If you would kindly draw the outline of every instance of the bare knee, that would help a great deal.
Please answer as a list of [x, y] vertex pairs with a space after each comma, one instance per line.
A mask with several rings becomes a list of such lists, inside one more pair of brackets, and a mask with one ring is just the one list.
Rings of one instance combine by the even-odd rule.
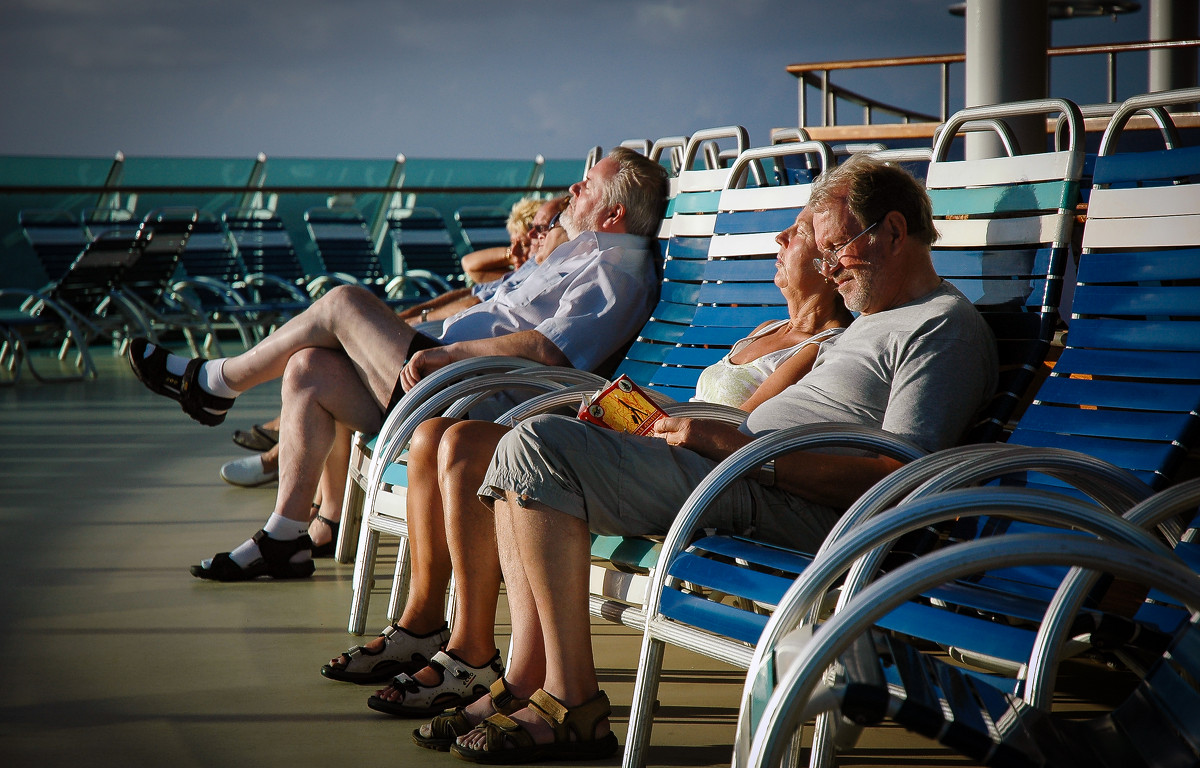
[[449, 425], [442, 436], [438, 452], [438, 470], [440, 476], [445, 476], [465, 465], [474, 467], [478, 474], [482, 474], [491, 458], [499, 439], [511, 429], [491, 422], [467, 420]]
[[333, 353], [319, 348], [305, 348], [292, 355], [288, 360], [282, 380], [282, 390], [284, 397], [289, 399], [300, 397], [310, 396], [321, 379], [323, 366], [321, 361]]
[[458, 419], [444, 418], [432, 418], [424, 421], [414, 430], [409, 447], [409, 465], [420, 464], [429, 466], [431, 469], [436, 466], [439, 448], [446, 430], [458, 423]]
[[337, 285], [325, 292], [313, 303], [313, 307], [320, 307], [325, 310], [337, 313], [359, 308], [366, 303], [380, 301], [377, 297], [368, 290], [360, 286], [354, 285]]

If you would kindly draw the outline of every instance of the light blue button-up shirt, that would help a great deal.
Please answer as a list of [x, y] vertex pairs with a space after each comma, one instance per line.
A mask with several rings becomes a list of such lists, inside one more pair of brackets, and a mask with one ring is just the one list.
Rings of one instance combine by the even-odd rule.
[[575, 368], [593, 371], [641, 329], [658, 299], [658, 279], [653, 256], [658, 250], [651, 239], [628, 234], [585, 232], [558, 248], [522, 280], [503, 280], [491, 298], [446, 320], [440, 340], [444, 343], [490, 338], [531, 329], [542, 334], [565, 355]]

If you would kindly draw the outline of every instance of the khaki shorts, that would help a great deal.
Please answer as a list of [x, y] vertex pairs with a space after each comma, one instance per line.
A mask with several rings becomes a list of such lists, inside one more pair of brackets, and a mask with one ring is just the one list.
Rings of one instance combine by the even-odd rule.
[[[717, 463], [694, 452], [667, 445], [663, 439], [619, 433], [564, 416], [537, 416], [522, 423], [500, 441], [478, 494], [485, 503], [504, 497], [505, 490], [586, 521], [591, 532], [608, 535], [665, 535], [685, 500]], [[838, 518], [839, 512], [748, 479], [736, 482], [712, 504], [701, 520], [702, 526], [813, 552]]]

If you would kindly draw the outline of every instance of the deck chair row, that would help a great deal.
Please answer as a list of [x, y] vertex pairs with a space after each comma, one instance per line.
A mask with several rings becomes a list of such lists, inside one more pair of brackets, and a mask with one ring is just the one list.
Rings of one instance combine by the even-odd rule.
[[[770, 282], [774, 273], [775, 233], [789, 225], [807, 198], [807, 184], [769, 189], [745, 188], [745, 175], [739, 181], [740, 192], [733, 193], [710, 189], [745, 170], [746, 163], [763, 158], [749, 156], [740, 169], [711, 169], [679, 175], [680, 194], [673, 202], [662, 302], [620, 370], [658, 390], [688, 396], [700, 368], [720, 357], [735, 340], [766, 319], [783, 317], [787, 313], [777, 289]], [[742, 195], [741, 201], [716, 213], [722, 195]], [[820, 154], [827, 149], [786, 150], [778, 154]], [[697, 310], [713, 319], [692, 325], [689, 320]], [[826, 155], [813, 164], [819, 169], [830, 161]], [[692, 334], [694, 341], [679, 343], [683, 334]], [[1048, 345], [1048, 334], [1041, 334], [1040, 347]], [[612, 574], [601, 574], [602, 581], [614, 582]], [[713, 242], [713, 257], [709, 259], [708, 245]], [[664, 366], [661, 359], [669, 355], [672, 361]], [[720, 228], [719, 236], [709, 234]], [[699, 292], [707, 294], [697, 301]], [[622, 544], [623, 552], [632, 548]]]
[[[1197, 707], [1194, 592], [1199, 562], [1189, 539], [1178, 537], [1175, 517], [1192, 518], [1198, 502], [1194, 483], [1150, 494], [1170, 483], [1195, 440], [1200, 397], [1198, 317], [1191, 295], [1196, 278], [1197, 148], [1176, 146], [1157, 152], [1122, 153], [1116, 148], [1127, 119], [1138, 112], [1196, 99], [1196, 90], [1133, 98], [1118, 110], [1103, 139], [1085, 227], [1071, 330], [1058, 364], [1001, 454], [968, 468], [951, 458], [947, 472], [926, 482], [923, 501], [910, 500], [861, 529], [846, 525], [845, 547], [864, 550], [889, 538], [879, 532], [889, 519], [911, 518], [920, 503], [938, 515], [990, 517], [980, 531], [1007, 531], [1010, 536], [947, 548], [945, 556], [919, 558], [904, 575], [926, 569], [924, 582], [885, 600], [904, 581], [900, 570], [854, 597], [878, 564], [860, 563], [846, 580], [838, 612], [817, 634], [824, 641], [847, 630], [850, 612], [890, 634], [844, 634], [846, 684], [872, 698], [872, 691], [904, 691], [910, 705], [886, 710], [888, 716], [988, 765], [1143, 765], [1194, 764], [1200, 754], [1193, 713]], [[764, 634], [753, 664], [739, 724], [738, 764], [774, 764], [789, 737], [778, 715], [789, 707], [803, 708], [824, 673], [808, 666], [812, 653], [824, 653], [829, 643], [801, 641], [804, 669], [781, 660], [788, 633], [803, 613], [807, 624], [816, 619], [811, 603], [798, 608], [790, 591]], [[1118, 708], [1088, 724], [1068, 724], [1049, 716], [1055, 670], [1067, 636], [1103, 637], [1144, 679], [1134, 695]], [[1031, 566], [1052, 560], [1112, 572], [1143, 557], [1127, 551], [1088, 561], [1075, 556], [1081, 536], [1062, 541], [1028, 522], [1053, 509], [1059, 522], [1170, 557], [1139, 575], [1152, 589], [1149, 600], [1117, 611], [1125, 631], [1098, 630], [1112, 609], [1093, 602], [1095, 579]], [[959, 651], [955, 657], [998, 670], [988, 674], [948, 670], [895, 637], [926, 638]], [[840, 684], [814, 711], [831, 707], [867, 723], [877, 720], [856, 704], [847, 704]], [[821, 719], [814, 737], [813, 764], [829, 764], [831, 721]], [[984, 480], [989, 472], [1024, 487], [947, 491], [941, 488]], [[814, 600], [821, 569], [809, 568], [792, 589]], [[759, 717], [750, 699], [772, 697], [757, 737], [751, 733]], [[1010, 549], [988, 564], [969, 547]], [[1122, 530], [1118, 525], [1164, 526], [1160, 536]], [[1007, 673], [989, 664], [988, 655], [1015, 661]], [[967, 615], [985, 617], [984, 633], [970, 626]], [[939, 618], [933, 608], [944, 605], [962, 607]], [[931, 706], [953, 714], [952, 721], [933, 716]], [[770, 678], [786, 678], [772, 696]], [[952, 570], [968, 556], [976, 563]], [[1080, 452], [1052, 451], [1051, 444]], [[1139, 670], [1139, 654], [1151, 660]], [[1074, 615], [1085, 607], [1087, 622]], [[966, 583], [960, 577], [983, 570]], [[921, 611], [920, 620], [901, 615]]]
[[[746, 187], [746, 164], [788, 154], [817, 155], [812, 165], [819, 170], [830, 162], [827, 148], [816, 146], [777, 149], [747, 156], [740, 167], [680, 174], [680, 195], [673, 202], [662, 302], [621, 368], [657, 390], [689, 396], [700, 368], [721, 356], [733, 342], [765, 319], [784, 317], [787, 309], [773, 284], [776, 233], [790, 224], [807, 198], [807, 185], [792, 185], [773, 189]], [[641, 603], [636, 595], [631, 602], [629, 593], [645, 583], [644, 572], [656, 546], [642, 542], [597, 541], [596, 553], [619, 554], [643, 576], [608, 570], [597, 570], [597, 583], [613, 587], [623, 602]], [[1047, 290], [1052, 296], [1057, 288], [1042, 281], [1034, 285], [1034, 337], [1010, 371], [1030, 378], [1047, 346], [1054, 319], [1041, 312]], [[609, 601], [598, 588], [594, 612], [622, 616], [627, 623], [640, 628], [640, 610]], [[739, 177], [736, 191], [710, 190], [713, 178], [722, 184], [732, 176]], [[1051, 258], [1047, 252], [1039, 259], [1030, 253], [1028, 260], [1034, 269], [1045, 269]], [[702, 324], [689, 321], [697, 313], [713, 318]], [[1010, 286], [999, 303], [1011, 303], [1014, 295]], [[1014, 270], [1006, 264], [1003, 280], [1010, 281]], [[986, 281], [977, 279], [971, 291], [979, 292]], [[361, 612], [350, 628], [361, 631]], [[1007, 329], [1007, 339], [1016, 342], [1017, 332]], [[969, 274], [969, 267], [958, 266], [959, 273]], [[1009, 253], [1013, 264], [1021, 255]], [[688, 333], [694, 341], [679, 341]]]
[[[1045, 336], [1043, 328], [1049, 324], [1052, 329], [1052, 313], [1045, 312], [1046, 308], [1053, 312], [1056, 297], [1055, 290], [1061, 285], [1061, 277], [1055, 282], [1055, 271], [1049, 268], [1056, 260], [1060, 267], [1064, 259], [1064, 248], [1069, 240], [1069, 235], [1065, 236], [1063, 220], [1068, 220], [1073, 211], [1072, 194], [1078, 192], [1078, 176], [1072, 177], [1072, 169], [1076, 174], [1080, 165], [1077, 152], [1072, 152], [1072, 156], [1050, 158], [1049, 164], [1061, 163], [1058, 181], [1048, 181], [1045, 185], [1058, 184], [1058, 191], [1050, 197], [1055, 200], [1052, 215], [1040, 215], [1040, 221], [1024, 228], [1042, 235], [1049, 232], [1051, 236], [1046, 236], [1049, 246], [1037, 248], [1025, 248], [1027, 255], [1027, 264], [1044, 265], [1042, 269], [1026, 269], [1024, 274], [1010, 270], [996, 270], [992, 277], [1000, 276], [1004, 281], [995, 283], [995, 287], [1001, 290], [1001, 299], [997, 301], [997, 306], [1020, 307], [1023, 315], [1025, 304], [1031, 304], [1036, 308], [1034, 324], [1038, 326], [1040, 336], [1034, 335], [1038, 342], [1032, 346], [1044, 350], [1049, 344], [1049, 338]], [[992, 198], [980, 203], [982, 195], [976, 192], [961, 193], [958, 197], [971, 198], [971, 206], [1007, 216], [1017, 209], [997, 204], [996, 191], [992, 190]], [[1021, 257], [1015, 248], [1003, 247], [1014, 245], [1004, 241], [997, 234], [991, 242], [985, 241], [985, 245], [996, 246], [995, 251], [1003, 251], [999, 256], [1010, 258], [1010, 263]], [[1034, 352], [1034, 362], [1025, 360], [1013, 366], [1012, 371], [1022, 378], [1031, 379], [1038, 361]], [[1009, 400], [1015, 402], [1021, 394], [1020, 385], [1005, 390]], [[958, 221], [954, 216], [966, 216], [979, 215], [979, 209], [961, 214], [951, 211], [947, 221]], [[978, 232], [986, 232], [986, 226], [981, 226], [977, 223], [965, 224], [964, 229], [971, 227]], [[1031, 164], [1027, 157], [1009, 164], [1016, 168], [1022, 163]], [[1008, 226], [1008, 222], [1001, 222], [994, 230], [1020, 228]], [[997, 416], [991, 425], [1002, 425], [1004, 421]], [[989, 172], [996, 174], [998, 163], [992, 163]], [[976, 278], [979, 288], [985, 285], [983, 278]], [[1028, 182], [1028, 175], [1018, 175], [1018, 179]], [[1009, 201], [1016, 187], [1008, 189]], [[1049, 271], [1049, 277], [1041, 278], [1036, 277]], [[980, 296], [986, 295], [986, 290], [976, 290]], [[981, 181], [977, 176], [972, 176], [971, 181]], [[1033, 190], [1033, 198], [1037, 198], [1038, 190]], [[952, 254], [952, 258], [957, 257], [961, 258], [961, 254]], [[971, 277], [960, 277], [967, 282]], [[975, 257], [982, 263], [983, 257]], [[1021, 280], [1027, 283], [1022, 287]]]
[[[4, 289], [0, 294], [5, 306], [0, 321], [7, 337], [0, 354], [12, 376], [10, 384], [19, 376], [21, 360], [27, 360], [32, 374], [41, 381], [74, 380], [96, 376], [89, 349], [94, 342], [111, 339], [117, 346], [138, 335], [156, 339], [159, 331], [181, 331], [194, 348], [209, 328], [204, 318], [174, 296], [169, 288], [199, 216], [195, 209], [167, 209], [150, 213], [137, 226], [114, 228], [88, 243], [61, 275], [40, 290]], [[59, 371], [42, 372], [33, 364], [32, 345], [58, 346]]]

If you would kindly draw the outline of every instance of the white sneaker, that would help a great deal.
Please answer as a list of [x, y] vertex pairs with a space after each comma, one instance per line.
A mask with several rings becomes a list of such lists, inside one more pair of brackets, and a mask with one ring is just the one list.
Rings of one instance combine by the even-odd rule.
[[254, 455], [229, 461], [220, 468], [220, 475], [223, 480], [231, 484], [246, 487], [255, 487], [276, 481], [278, 477], [278, 471], [265, 472], [260, 455]]

